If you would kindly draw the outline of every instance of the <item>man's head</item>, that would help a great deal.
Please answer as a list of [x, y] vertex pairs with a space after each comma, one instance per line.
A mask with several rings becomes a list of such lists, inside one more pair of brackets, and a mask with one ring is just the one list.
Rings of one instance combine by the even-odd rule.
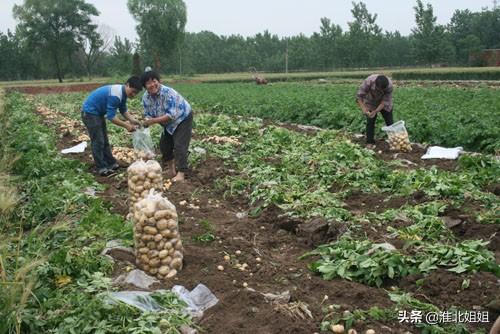
[[125, 90], [127, 97], [132, 98], [138, 94], [142, 89], [142, 86], [140, 78], [136, 76], [132, 76], [126, 81], [125, 86]]
[[161, 84], [160, 81], [160, 77], [158, 73], [154, 71], [147, 71], [142, 74], [141, 78], [141, 82], [143, 86], [147, 91], [150, 95], [156, 95], [160, 89]]
[[388, 78], [384, 75], [378, 75], [375, 81], [375, 86], [379, 89], [383, 91], [388, 87], [389, 83], [389, 82]]

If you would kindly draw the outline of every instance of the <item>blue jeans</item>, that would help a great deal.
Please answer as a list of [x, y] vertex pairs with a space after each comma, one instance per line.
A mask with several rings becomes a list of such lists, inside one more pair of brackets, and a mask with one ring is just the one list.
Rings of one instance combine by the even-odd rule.
[[93, 115], [82, 111], [82, 119], [88, 131], [91, 142], [91, 146], [92, 154], [96, 167], [99, 172], [109, 168], [118, 161], [113, 157], [110, 146], [107, 133], [106, 120], [104, 116]]

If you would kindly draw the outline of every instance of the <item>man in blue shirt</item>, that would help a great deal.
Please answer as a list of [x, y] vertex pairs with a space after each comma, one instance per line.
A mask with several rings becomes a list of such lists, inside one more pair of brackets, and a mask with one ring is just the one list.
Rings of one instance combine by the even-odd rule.
[[[126, 129], [131, 133], [137, 128], [133, 125], [141, 125], [127, 110], [127, 98], [132, 98], [138, 94], [142, 89], [142, 85], [139, 77], [134, 76], [129, 78], [124, 85], [107, 85], [94, 90], [83, 103], [82, 112], [82, 119], [88, 131], [91, 141], [92, 154], [98, 173], [102, 176], [110, 175], [114, 171], [120, 167], [112, 154], [108, 138], [106, 124], [106, 118], [113, 123]], [[116, 109], [129, 121], [123, 121], [116, 117]]]
[[141, 81], [146, 91], [143, 96], [144, 115], [146, 119], [143, 124], [147, 126], [154, 124], [159, 124], [163, 126], [164, 130], [160, 139], [160, 149], [164, 166], [166, 166], [168, 175], [175, 182], [185, 180], [185, 174], [188, 170], [188, 150], [192, 133], [193, 114], [190, 104], [177, 92], [174, 89], [161, 84], [159, 75], [153, 71], [147, 71], [141, 76]]

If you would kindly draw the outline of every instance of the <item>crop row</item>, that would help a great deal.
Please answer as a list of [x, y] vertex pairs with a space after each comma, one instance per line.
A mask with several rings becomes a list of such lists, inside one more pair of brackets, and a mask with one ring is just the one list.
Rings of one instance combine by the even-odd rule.
[[[357, 85], [347, 84], [329, 84], [325, 85], [298, 83], [281, 83], [265, 86], [233, 83], [235, 84], [179, 84], [175, 86], [194, 106], [198, 110], [267, 118], [280, 121], [314, 125], [330, 129], [342, 129], [357, 133], [364, 132], [365, 121], [355, 102]], [[500, 125], [498, 114], [500, 107], [500, 91], [488, 88], [432, 87], [396, 87], [394, 93], [394, 120], [405, 120], [412, 141], [450, 147], [461, 146], [469, 150], [494, 152], [500, 149], [500, 134], [497, 130]], [[383, 124], [383, 120], [378, 120], [379, 128]]]

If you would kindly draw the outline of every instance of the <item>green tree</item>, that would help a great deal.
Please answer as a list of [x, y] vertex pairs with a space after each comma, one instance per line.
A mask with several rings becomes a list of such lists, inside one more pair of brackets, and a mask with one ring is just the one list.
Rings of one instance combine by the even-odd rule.
[[110, 54], [108, 60], [108, 67], [112, 74], [118, 74], [122, 75], [129, 74], [132, 61], [134, 46], [126, 37], [122, 40], [119, 36], [115, 36], [113, 44], [110, 49]]
[[6, 34], [0, 33], [0, 80], [18, 80], [35, 77], [38, 74], [32, 63], [31, 53], [24, 49], [17, 36], [9, 30], [8, 30]]
[[161, 71], [161, 57], [169, 57], [176, 49], [178, 41], [182, 39], [182, 37], [187, 19], [185, 2], [181, 0], [128, 0], [128, 7], [131, 14], [138, 23], [137, 30], [144, 51], [151, 54], [154, 60], [154, 65], [156, 70]]
[[140, 76], [142, 72], [140, 56], [138, 52], [136, 52], [133, 54], [132, 61], [132, 69], [131, 74], [136, 76]]
[[330, 19], [324, 17], [320, 19], [320, 23], [321, 21], [319, 36], [316, 37], [319, 39], [319, 48], [322, 65], [322, 69], [330, 69], [334, 67], [342, 64], [342, 50], [341, 46], [343, 35], [342, 29], [339, 25], [332, 23]]
[[100, 14], [93, 5], [87, 3], [83, 0], [25, 0], [22, 5], [15, 5], [13, 9], [14, 16], [19, 22], [16, 28], [18, 33], [24, 40], [30, 48], [35, 48], [42, 54], [48, 54], [53, 62], [59, 82], [62, 82], [64, 74], [64, 61], [72, 58], [64, 56], [77, 51], [82, 45], [84, 38], [90, 34], [94, 34], [97, 26], [92, 23], [91, 16], [97, 16]]
[[352, 65], [363, 66], [372, 66], [374, 62], [375, 49], [381, 38], [381, 28], [376, 24], [377, 14], [370, 14], [367, 9], [366, 5], [362, 2], [357, 3], [353, 2], [353, 8], [351, 11], [354, 21], [348, 23], [349, 27], [348, 37], [349, 53]]
[[431, 4], [427, 4], [425, 9], [421, 0], [417, 0], [417, 4], [415, 7], [416, 28], [412, 29], [414, 45], [413, 46], [413, 50], [417, 61], [424, 64], [430, 64], [442, 61], [451, 61], [454, 57], [454, 50], [453, 46], [447, 37], [446, 32], [444, 27], [435, 23], [437, 19], [433, 13], [433, 8]]

